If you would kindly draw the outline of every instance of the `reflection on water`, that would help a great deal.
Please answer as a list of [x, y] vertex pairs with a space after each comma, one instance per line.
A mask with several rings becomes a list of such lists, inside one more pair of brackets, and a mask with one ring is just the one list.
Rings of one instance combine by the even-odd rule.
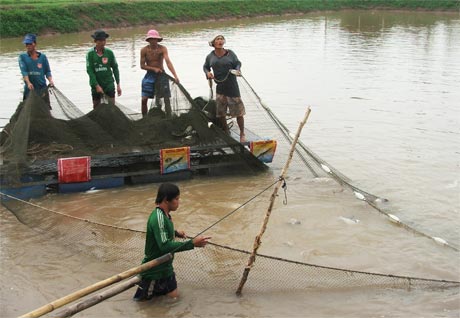
[[[318, 154], [364, 189], [389, 199], [388, 206], [400, 218], [426, 233], [460, 244], [459, 198], [460, 124], [458, 79], [460, 75], [460, 20], [458, 14], [347, 11], [294, 16], [159, 27], [182, 84], [195, 96], [208, 96], [208, 88], [201, 67], [210, 48], [206, 42], [217, 33], [225, 34], [228, 47], [235, 51], [243, 64], [243, 73], [260, 96], [293, 132], [307, 105], [312, 105], [312, 112], [301, 139]], [[307, 179], [291, 174], [288, 186], [288, 205], [284, 207], [280, 196], [263, 242], [263, 252], [292, 259], [326, 265], [408, 275], [459, 279], [459, 255], [445, 249], [424, 238], [417, 237], [386, 221], [334, 182]], [[179, 303], [132, 304], [129, 292], [118, 296], [79, 315], [83, 317], [111, 316], [174, 317], [195, 315], [202, 316], [300, 317], [305, 315], [355, 317], [358, 311], [364, 316], [405, 316], [438, 315], [457, 317], [460, 311], [458, 290], [440, 291], [350, 290], [346, 291], [312, 290], [305, 294], [251, 294], [237, 299], [232, 292], [199, 290], [199, 285], [179, 282], [183, 295]], [[114, 274], [109, 264], [102, 264], [84, 255], [74, 255], [17, 223], [6, 211], [2, 211], [2, 264], [1, 287], [2, 316], [16, 316]], [[100, 222], [142, 230], [154, 203], [156, 184], [103, 191], [91, 194], [55, 195], [38, 202], [52, 209]], [[182, 208], [174, 215], [176, 223], [192, 234], [199, 232], [238, 206], [268, 182], [264, 179], [217, 178], [182, 182]], [[79, 107], [86, 112], [92, 107], [84, 62], [85, 53], [92, 44], [89, 32], [76, 34], [39, 37], [39, 46], [49, 57], [57, 86]], [[140, 110], [140, 82], [144, 72], [139, 67], [139, 53], [147, 27], [111, 30], [108, 45], [114, 50], [121, 68], [123, 95], [118, 101], [135, 110]], [[211, 230], [215, 241], [250, 250], [253, 237], [258, 231], [268, 203], [267, 194]], [[20, 39], [1, 39], [1, 81], [0, 93], [3, 99], [0, 118], [10, 118], [21, 96], [21, 81], [16, 57], [23, 48]], [[343, 218], [361, 220], [353, 224], [346, 223]], [[23, 286], [35, 286], [24, 291]]]

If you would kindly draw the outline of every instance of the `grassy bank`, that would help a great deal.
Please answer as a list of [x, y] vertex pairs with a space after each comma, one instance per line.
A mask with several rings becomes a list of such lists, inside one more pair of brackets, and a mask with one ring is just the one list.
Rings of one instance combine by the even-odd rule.
[[278, 15], [290, 13], [303, 13], [320, 10], [367, 9], [437, 10], [459, 12], [460, 8], [460, 0], [167, 0], [145, 1], [139, 0], [123, 1], [111, 0], [93, 1], [71, 0], [2, 0], [0, 7], [0, 31], [1, 37], [17, 37], [29, 32], [40, 34], [52, 32], [65, 33], [92, 30], [99, 28], [133, 26], [138, 25], [171, 23], [228, 18], [247, 17], [265, 15]]

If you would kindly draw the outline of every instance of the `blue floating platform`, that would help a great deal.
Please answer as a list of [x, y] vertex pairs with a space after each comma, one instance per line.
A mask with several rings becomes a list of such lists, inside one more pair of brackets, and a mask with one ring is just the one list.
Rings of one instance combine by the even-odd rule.
[[192, 177], [192, 171], [188, 170], [180, 171], [168, 174], [164, 174], [162, 175], [157, 173], [155, 174], [148, 174], [133, 176], [129, 176], [129, 184], [143, 184], [147, 183], [168, 182], [173, 182], [182, 180], [191, 179]]
[[[32, 198], [36, 198], [44, 196], [46, 193], [46, 185], [42, 184], [44, 185], [38, 185], [26, 186], [15, 188], [1, 188], [1, 192], [7, 195], [24, 200], [28, 200]], [[2, 196], [2, 200], [5, 201], [12, 200], [6, 196]]]
[[87, 182], [71, 183], [64, 183], [58, 184], [58, 192], [63, 193], [82, 192], [87, 191], [91, 189], [104, 189], [111, 188], [120, 187], [124, 185], [124, 177], [112, 177], [108, 178], [93, 179]]

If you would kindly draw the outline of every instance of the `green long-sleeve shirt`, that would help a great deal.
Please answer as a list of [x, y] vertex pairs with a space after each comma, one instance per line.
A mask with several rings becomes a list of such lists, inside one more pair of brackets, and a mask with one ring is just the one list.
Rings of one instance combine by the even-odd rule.
[[[184, 242], [174, 241], [175, 235], [173, 222], [160, 207], [156, 207], [151, 214], [148, 220], [147, 225], [145, 251], [145, 255], [142, 263], [145, 263], [149, 261], [171, 252], [179, 252], [193, 249], [194, 247], [192, 240]], [[171, 260], [142, 273], [141, 277], [154, 280], [169, 277], [173, 274], [173, 258]]]
[[121, 83], [120, 82], [120, 76], [117, 62], [115, 57], [113, 51], [107, 48], [104, 48], [103, 55], [99, 56], [96, 52], [95, 47], [87, 51], [86, 60], [86, 66], [87, 72], [89, 76], [89, 83], [94, 94], [96, 91], [96, 86], [99, 84], [105, 92], [111, 91], [115, 91], [114, 78], [117, 84]]

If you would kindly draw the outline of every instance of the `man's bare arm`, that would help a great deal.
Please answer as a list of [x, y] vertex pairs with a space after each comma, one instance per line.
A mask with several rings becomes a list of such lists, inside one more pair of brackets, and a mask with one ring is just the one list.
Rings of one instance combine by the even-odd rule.
[[174, 68], [172, 61], [170, 60], [168, 52], [166, 47], [164, 47], [164, 49], [163, 53], [164, 59], [168, 68], [173, 75], [176, 83], [179, 83], [179, 79]]

